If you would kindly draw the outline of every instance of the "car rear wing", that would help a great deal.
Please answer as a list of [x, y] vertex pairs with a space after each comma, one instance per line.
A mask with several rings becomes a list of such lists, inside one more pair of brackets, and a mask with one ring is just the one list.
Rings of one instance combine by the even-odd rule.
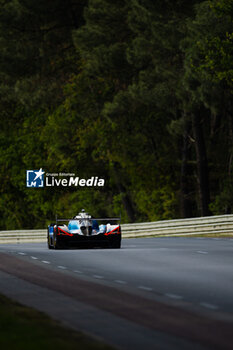
[[[109, 218], [97, 218], [91, 217], [90, 220], [105, 221], [119, 221], [119, 223], [120, 225], [121, 217]], [[56, 215], [56, 226], [58, 222], [61, 222], [73, 220], [79, 220], [74, 218], [64, 219], [58, 219]], [[84, 220], [87, 218], [83, 218]]]

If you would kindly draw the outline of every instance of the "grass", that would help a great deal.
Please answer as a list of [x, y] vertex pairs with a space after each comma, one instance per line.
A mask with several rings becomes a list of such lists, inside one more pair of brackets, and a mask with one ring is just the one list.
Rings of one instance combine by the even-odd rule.
[[79, 332], [74, 331], [67, 328], [63, 327], [57, 322], [53, 320], [45, 314], [28, 307], [26, 307], [9, 299], [4, 296], [0, 295], [0, 348], [10, 350], [54, 350], [52, 349], [61, 350], [79, 350], [111, 350], [113, 348], [87, 336]]

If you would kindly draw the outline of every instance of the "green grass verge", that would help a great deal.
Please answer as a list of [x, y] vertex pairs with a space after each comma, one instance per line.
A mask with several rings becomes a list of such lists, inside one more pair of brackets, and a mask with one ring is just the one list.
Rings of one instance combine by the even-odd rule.
[[0, 295], [0, 348], [10, 350], [50, 350], [54, 349], [59, 350], [79, 350], [109, 350], [113, 348], [87, 336], [81, 333], [69, 329], [62, 326], [57, 322], [53, 320], [45, 314], [28, 307], [26, 307], [9, 299], [4, 296]]

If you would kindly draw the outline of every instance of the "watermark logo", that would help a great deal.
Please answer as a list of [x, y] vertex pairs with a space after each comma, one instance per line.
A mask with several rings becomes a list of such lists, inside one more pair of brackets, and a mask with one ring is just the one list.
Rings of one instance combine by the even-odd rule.
[[46, 173], [40, 167], [40, 170], [26, 170], [26, 186], [31, 188], [48, 187], [86, 187], [84, 186], [91, 187], [103, 187], [105, 184], [105, 179], [101, 178], [97, 176], [92, 176], [87, 179], [81, 178], [75, 175], [75, 173], [61, 173], [63, 172], [55, 173]]
[[39, 188], [40, 187], [44, 187], [44, 172], [41, 167], [40, 170], [27, 170], [26, 173], [26, 186], [29, 187]]

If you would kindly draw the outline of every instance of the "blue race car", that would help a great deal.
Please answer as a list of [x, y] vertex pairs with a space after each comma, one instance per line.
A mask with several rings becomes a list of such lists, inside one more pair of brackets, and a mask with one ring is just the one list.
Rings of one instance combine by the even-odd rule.
[[[48, 233], [47, 237], [48, 241], [48, 249], [59, 249], [69, 247], [100, 247], [121, 248], [121, 235], [120, 218], [106, 218], [94, 219], [83, 209], [80, 213], [71, 219], [56, 219], [56, 223], [51, 223], [48, 227]], [[115, 222], [115, 224], [110, 224], [109, 222]], [[64, 224], [64, 222], [68, 222], [68, 225]], [[62, 224], [58, 224], [59, 221]], [[104, 222], [101, 225], [100, 222]], [[116, 222], [120, 222], [117, 225]]]

